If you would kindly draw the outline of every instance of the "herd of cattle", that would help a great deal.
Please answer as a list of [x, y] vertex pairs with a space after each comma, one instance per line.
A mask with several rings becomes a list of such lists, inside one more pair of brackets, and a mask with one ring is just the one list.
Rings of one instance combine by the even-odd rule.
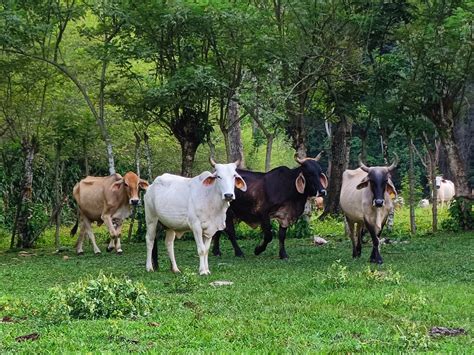
[[[308, 200], [315, 200], [317, 208], [322, 208], [323, 200], [329, 182], [319, 163], [320, 154], [315, 158], [295, 159], [299, 165], [295, 168], [278, 167], [266, 173], [254, 172], [238, 168], [239, 161], [227, 164], [218, 164], [211, 158], [213, 173], [206, 171], [193, 178], [169, 174], [158, 176], [151, 185], [131, 171], [122, 176], [117, 174], [106, 177], [96, 177], [88, 176], [75, 185], [73, 195], [78, 207], [78, 219], [71, 232], [73, 236], [80, 226], [80, 231], [76, 246], [76, 253], [83, 254], [83, 237], [88, 236], [96, 254], [100, 253], [92, 229], [92, 222], [105, 223], [110, 234], [110, 242], [106, 250], [122, 253], [120, 239], [123, 220], [131, 215], [132, 207], [140, 203], [139, 190], [146, 190], [144, 202], [147, 231], [146, 236], [146, 271], [152, 271], [157, 268], [156, 235], [158, 224], [166, 230], [165, 242], [173, 272], [179, 272], [174, 253], [174, 240], [190, 230], [193, 234], [200, 260], [199, 271], [201, 275], [209, 274], [208, 257], [212, 238], [214, 241], [212, 254], [221, 255], [219, 244], [220, 236], [224, 231], [228, 236], [237, 256], [244, 256], [236, 240], [234, 222], [240, 220], [253, 227], [260, 226], [264, 236], [262, 241], [255, 249], [256, 256], [262, 253], [273, 238], [270, 220], [275, 219], [279, 224], [279, 255], [281, 259], [289, 258], [285, 248], [286, 229], [303, 214]], [[397, 164], [397, 159], [389, 166], [366, 167], [360, 160], [358, 169], [344, 171], [340, 199], [340, 205], [345, 215], [348, 233], [353, 243], [353, 257], [361, 257], [361, 231], [364, 227], [371, 235], [373, 245], [370, 262], [383, 263], [379, 248], [379, 237], [390, 213], [393, 209], [397, 193], [390, 176]], [[450, 181], [437, 177], [438, 201], [445, 203], [454, 196], [454, 187]]]

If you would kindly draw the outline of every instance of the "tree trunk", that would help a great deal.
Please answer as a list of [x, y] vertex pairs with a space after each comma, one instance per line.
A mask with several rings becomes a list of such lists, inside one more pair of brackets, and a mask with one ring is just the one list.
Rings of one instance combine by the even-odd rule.
[[265, 172], [268, 172], [271, 168], [271, 160], [273, 141], [274, 137], [273, 134], [268, 134], [270, 135], [266, 135], [267, 143], [266, 147], [265, 166]]
[[18, 207], [19, 210], [16, 228], [18, 232], [18, 236], [17, 247], [30, 248], [34, 238], [33, 231], [30, 230], [28, 222], [31, 217], [31, 210], [30, 208], [32, 200], [33, 165], [35, 156], [38, 149], [38, 143], [36, 137], [34, 136], [30, 139], [23, 139], [22, 145], [25, 155], [22, 190], [20, 203]]
[[428, 154], [429, 158], [429, 170], [430, 188], [432, 196], [432, 229], [433, 233], [437, 232], [437, 227], [438, 215], [437, 206], [438, 202], [437, 202], [436, 179], [436, 159], [435, 155], [432, 150], [427, 147]]
[[365, 126], [367, 127], [362, 128], [360, 132], [361, 146], [361, 151], [360, 153], [362, 161], [366, 162], [367, 160], [367, 139], [368, 135], [369, 125]]
[[[140, 178], [140, 142], [141, 140], [139, 134], [136, 132], [134, 132], [135, 140], [135, 157], [136, 173]], [[136, 216], [137, 206], [133, 206], [132, 209], [132, 213], [127, 237], [127, 241], [130, 243], [133, 230], [134, 223]]]
[[192, 169], [196, 152], [198, 147], [194, 142], [185, 140], [181, 140], [180, 142], [182, 154], [182, 162], [181, 175], [187, 177], [192, 177]]
[[352, 130], [352, 122], [347, 118], [343, 116], [337, 124], [333, 125], [332, 139], [331, 144], [331, 166], [327, 200], [325, 204], [325, 210], [319, 219], [323, 219], [328, 215], [335, 215], [339, 213], [339, 202], [342, 183], [342, 173], [348, 168], [350, 148], [350, 141]]
[[90, 174], [90, 168], [88, 158], [87, 143], [85, 138], [83, 138], [83, 143], [82, 141], [83, 147], [83, 154], [84, 166], [84, 170], [85, 176], [89, 176]]
[[241, 136], [241, 127], [239, 113], [239, 104], [236, 98], [236, 94], [229, 100], [228, 111], [228, 137], [227, 156], [227, 162], [233, 162], [239, 159], [241, 160], [240, 166], [245, 167], [243, 146]]
[[102, 134], [104, 141], [106, 145], [106, 149], [110, 175], [116, 174], [114, 160], [112, 143], [110, 137], [109, 133], [106, 126], [105, 117], [105, 99], [104, 101], [105, 92], [106, 80], [105, 80], [108, 63], [106, 60], [102, 60], [102, 65], [100, 85], [99, 98], [99, 112], [98, 123], [101, 129]]
[[62, 186], [61, 182], [62, 178], [61, 151], [62, 147], [61, 141], [56, 142], [55, 172], [55, 186], [54, 190], [55, 196], [55, 206], [53, 210], [54, 212], [52, 217], [55, 223], [55, 245], [56, 249], [60, 249], [60, 226], [61, 220], [62, 198]]
[[410, 137], [409, 148], [409, 196], [410, 218], [410, 227], [411, 233], [413, 236], [416, 232], [415, 209], [414, 192], [415, 194], [414, 187], [415, 182], [414, 169], [414, 156], [413, 141]]
[[151, 152], [149, 144], [149, 137], [147, 133], [145, 131], [144, 133], [145, 153], [146, 154], [147, 164], [148, 181], [151, 183], [153, 181], [152, 166], [152, 161]]

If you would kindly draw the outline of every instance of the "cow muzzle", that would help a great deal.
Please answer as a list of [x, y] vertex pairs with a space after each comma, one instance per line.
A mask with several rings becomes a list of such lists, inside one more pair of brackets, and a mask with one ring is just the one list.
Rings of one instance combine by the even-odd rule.
[[327, 196], [327, 190], [323, 189], [319, 190], [316, 196]]
[[230, 202], [234, 200], [235, 199], [235, 195], [232, 193], [225, 193], [224, 196], [224, 200], [228, 202]]
[[384, 199], [374, 199], [373, 202], [373, 206], [377, 207], [378, 208], [383, 207], [385, 203]]
[[140, 202], [140, 200], [138, 199], [130, 199], [129, 203], [131, 204], [129, 205], [138, 206]]

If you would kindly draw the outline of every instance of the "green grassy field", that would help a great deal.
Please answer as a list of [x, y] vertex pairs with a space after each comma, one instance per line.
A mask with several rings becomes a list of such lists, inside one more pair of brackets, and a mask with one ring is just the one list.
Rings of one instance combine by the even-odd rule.
[[[86, 255], [78, 257], [71, 251], [57, 255], [45, 239], [31, 256], [21, 256], [16, 252], [0, 251], [0, 318], [8, 316], [17, 322], [0, 322], [0, 352], [110, 352], [146, 351], [161, 352], [284, 352], [425, 351], [474, 353], [473, 333], [474, 329], [474, 235], [466, 233], [428, 235], [410, 238], [403, 232], [396, 234], [402, 242], [382, 246], [382, 255], [386, 263], [379, 267], [369, 265], [370, 244], [364, 245], [362, 259], [352, 260], [350, 243], [342, 234], [342, 222], [326, 222], [328, 226], [315, 229], [330, 240], [324, 247], [314, 247], [309, 239], [291, 239], [287, 240], [288, 261], [278, 260], [278, 241], [273, 241], [265, 253], [256, 258], [252, 252], [257, 240], [247, 239], [240, 241], [247, 258], [234, 258], [228, 240], [222, 242], [223, 257], [210, 257], [211, 276], [201, 277], [188, 274], [197, 271], [199, 262], [193, 240], [178, 240], [175, 245], [178, 265], [185, 273], [190, 286], [187, 292], [175, 293], [175, 284], [184, 277], [171, 274], [163, 241], [160, 241], [160, 271], [153, 273], [145, 273], [145, 244], [124, 244], [124, 255], [106, 254], [94, 257], [90, 246], [86, 245]], [[48, 298], [50, 287], [68, 285], [86, 275], [97, 275], [102, 272], [143, 282], [152, 298], [153, 310], [149, 316], [136, 319], [74, 320], [70, 322], [54, 323], [45, 320], [42, 315], [50, 306]], [[435, 326], [464, 328], [468, 334], [455, 337], [430, 337], [429, 330]], [[35, 332], [40, 336], [34, 341], [16, 342], [16, 337]], [[216, 280], [232, 281], [234, 285], [217, 287], [208, 284]], [[105, 252], [104, 239], [100, 245]], [[67, 244], [72, 245], [72, 240], [66, 239]]]

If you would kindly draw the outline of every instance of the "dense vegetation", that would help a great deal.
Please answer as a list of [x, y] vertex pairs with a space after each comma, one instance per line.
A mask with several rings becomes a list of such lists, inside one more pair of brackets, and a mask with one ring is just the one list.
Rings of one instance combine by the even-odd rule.
[[421, 197], [430, 198], [430, 188], [434, 175], [441, 173], [455, 182], [458, 203], [454, 215], [460, 229], [472, 229], [471, 192], [473, 161], [471, 132], [473, 115], [469, 115], [468, 102], [472, 104], [473, 44], [473, 2], [469, 0], [444, 2], [430, 1], [373, 2], [365, 4], [336, 1], [166, 1], [162, 2], [49, 0], [45, 1], [9, 1], [0, 3], [0, 144], [0, 219], [3, 231], [11, 234], [11, 246], [29, 247], [35, 244], [47, 226], [73, 220], [71, 188], [81, 177], [133, 170], [150, 180], [164, 171], [192, 175], [209, 168], [208, 158], [211, 153], [221, 162], [242, 157], [247, 168], [264, 171], [279, 165], [292, 165], [295, 150], [300, 157], [326, 151], [323, 165], [329, 168], [330, 184], [325, 216], [337, 214], [342, 170], [355, 165], [359, 154], [369, 164], [385, 164], [395, 152], [402, 159], [394, 182], [413, 207]]
[[[330, 241], [323, 247], [315, 247], [310, 239], [290, 239], [288, 243], [289, 261], [278, 260], [278, 243], [272, 243], [263, 255], [256, 257], [250, 252], [257, 243], [256, 239], [241, 240], [242, 248], [248, 255], [245, 259], [235, 258], [229, 242], [223, 242], [223, 257], [210, 257], [211, 277], [196, 276], [198, 263], [193, 239], [176, 242], [176, 255], [183, 273], [177, 276], [170, 272], [163, 241], [160, 241], [160, 272], [145, 273], [145, 244], [124, 244], [124, 256], [109, 254], [98, 257], [89, 253], [79, 258], [72, 252], [53, 255], [54, 231], [48, 231], [41, 248], [28, 255], [4, 252], [0, 253], [0, 320], [0, 352], [77, 352], [96, 351], [209, 352], [303, 352], [314, 351], [335, 352], [389, 352], [398, 351], [473, 352], [472, 311], [474, 240], [468, 233], [442, 233], [409, 239], [408, 210], [403, 210], [397, 215], [395, 227], [405, 232], [391, 238], [394, 243], [381, 246], [385, 264], [381, 267], [369, 267], [370, 245], [364, 245], [362, 259], [352, 260], [350, 242], [344, 235], [342, 222], [315, 221], [311, 224], [315, 232]], [[115, 309], [102, 300], [111, 300], [112, 295], [107, 296], [105, 285], [110, 287], [111, 276], [143, 283], [147, 290], [150, 312], [140, 317], [132, 317], [89, 320], [65, 317], [63, 303], [58, 301], [58, 290], [83, 290], [84, 283], [74, 284], [83, 279], [97, 280], [91, 291], [102, 295], [94, 309]], [[455, 337], [428, 335], [433, 327], [463, 328], [468, 334]], [[417, 209], [417, 217], [424, 232], [430, 230], [430, 217], [427, 210]], [[72, 305], [90, 306], [90, 297], [79, 291]], [[38, 340], [18, 342], [17, 337], [38, 333]], [[218, 280], [232, 281], [234, 285], [215, 287], [209, 284]], [[119, 302], [114, 306], [117, 312], [130, 310], [130, 305]], [[106, 243], [105, 227], [101, 227], [100, 242]], [[73, 239], [65, 239], [64, 244], [73, 245]], [[122, 294], [129, 290], [124, 282]]]

